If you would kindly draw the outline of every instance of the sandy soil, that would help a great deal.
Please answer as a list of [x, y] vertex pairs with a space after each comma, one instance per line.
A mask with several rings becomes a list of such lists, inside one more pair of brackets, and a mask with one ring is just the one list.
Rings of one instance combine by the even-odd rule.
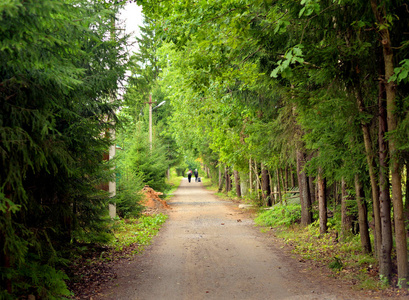
[[115, 271], [118, 275], [116, 279], [108, 284], [97, 299], [155, 299], [315, 299], [373, 299], [374, 295], [370, 296], [353, 290], [347, 283], [327, 277], [291, 255], [288, 251], [282, 249], [282, 244], [271, 235], [262, 233], [255, 227], [251, 218], [234, 203], [220, 200], [209, 191], [203, 188], [202, 183], [193, 182], [189, 183], [185, 178], [170, 203], [169, 219], [154, 240], [152, 245], [142, 254], [129, 261], [120, 262], [115, 267]]

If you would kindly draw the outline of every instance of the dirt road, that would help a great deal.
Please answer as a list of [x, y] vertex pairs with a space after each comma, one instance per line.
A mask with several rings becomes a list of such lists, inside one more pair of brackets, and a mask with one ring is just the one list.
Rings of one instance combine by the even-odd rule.
[[122, 263], [115, 267], [119, 277], [103, 293], [102, 299], [138, 299], [142, 300], [181, 299], [353, 299], [342, 293], [342, 287], [337, 285], [337, 291], [318, 281], [319, 277], [313, 276], [298, 266], [299, 262], [289, 257], [285, 260], [280, 249], [273, 244], [266, 234], [262, 234], [235, 204], [217, 199], [199, 183], [193, 182], [189, 183], [185, 178], [170, 203], [172, 209], [169, 213], [169, 219], [149, 248], [134, 260]]

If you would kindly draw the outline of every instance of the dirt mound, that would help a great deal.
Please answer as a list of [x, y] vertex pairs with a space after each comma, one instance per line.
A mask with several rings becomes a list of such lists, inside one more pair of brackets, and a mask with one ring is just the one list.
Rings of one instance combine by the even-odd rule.
[[163, 195], [163, 193], [159, 192], [157, 192], [150, 187], [146, 185], [142, 190], [142, 192], [145, 196], [141, 203], [142, 203], [143, 207], [144, 205], [148, 211], [150, 210], [154, 210], [171, 209], [171, 207], [167, 204], [165, 200], [160, 199], [159, 195]]

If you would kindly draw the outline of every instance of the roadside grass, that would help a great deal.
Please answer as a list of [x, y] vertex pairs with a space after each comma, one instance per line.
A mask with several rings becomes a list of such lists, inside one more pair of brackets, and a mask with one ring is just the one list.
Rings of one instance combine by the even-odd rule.
[[291, 204], [287, 205], [278, 205], [268, 210], [260, 210], [255, 220], [256, 225], [260, 226], [261, 231], [265, 232], [273, 229], [275, 236], [285, 241], [285, 243], [291, 247], [293, 253], [305, 260], [311, 260], [331, 270], [331, 276], [348, 280], [354, 283], [357, 289], [374, 290], [383, 290], [388, 288], [389, 286], [379, 279], [378, 268], [378, 263], [372, 254], [363, 254], [359, 235], [353, 235], [346, 237], [338, 238], [337, 221], [332, 220], [328, 223], [329, 227], [328, 233], [321, 235], [319, 231], [319, 223], [317, 221], [305, 227], [298, 224], [300, 208], [300, 204]]
[[163, 198], [165, 200], [167, 200], [174, 196], [173, 195], [173, 194], [177, 189], [180, 185], [183, 178], [182, 176], [177, 176], [176, 172], [171, 172], [171, 174], [170, 178], [166, 180], [166, 182], [169, 186], [169, 190], [168, 188], [164, 193], [163, 197], [160, 198]]
[[[113, 230], [115, 240], [112, 245], [116, 251], [123, 251], [124, 249], [133, 245], [136, 246], [132, 253], [133, 254], [142, 252], [145, 246], [149, 245], [152, 239], [159, 231], [163, 224], [168, 218], [167, 214], [159, 213], [160, 214], [146, 215], [142, 215], [137, 218], [121, 219], [116, 221]], [[166, 180], [167, 184], [171, 187], [165, 191], [162, 198], [166, 200], [170, 199], [178, 188], [182, 180], [183, 176], [177, 176], [176, 172], [173, 168], [170, 174], [170, 178]]]
[[134, 247], [130, 254], [137, 254], [143, 251], [145, 246], [149, 245], [152, 239], [159, 231], [162, 225], [166, 220], [169, 216], [159, 213], [161, 214], [147, 215], [143, 215], [135, 220], [135, 218], [117, 221], [114, 227], [113, 231], [115, 236], [115, 240], [112, 244], [113, 249], [116, 251], [123, 251], [126, 247], [134, 246]]
[[[211, 190], [212, 191], [217, 192], [218, 188], [218, 186], [214, 185], [211, 180], [210, 178], [206, 177], [201, 177], [201, 181], [203, 185], [207, 190]], [[218, 196], [223, 197], [222, 194], [224, 193], [217, 193]], [[225, 194], [224, 195], [225, 197]]]
[[[168, 217], [166, 214], [160, 213], [159, 214], [145, 215], [143, 214], [136, 218], [122, 219], [115, 221], [113, 228], [115, 239], [111, 246], [118, 252], [130, 247], [133, 249], [130, 254], [135, 254], [143, 252], [145, 246], [149, 245], [152, 239], [159, 231], [161, 227]], [[161, 198], [167, 200], [171, 198], [179, 186], [183, 177], [177, 176], [176, 171], [172, 168], [170, 178], [166, 180], [166, 181], [170, 188], [166, 190]]]
[[[112, 271], [113, 264], [124, 259], [129, 259], [135, 255], [141, 254], [157, 234], [168, 217], [165, 213], [149, 214], [144, 214], [140, 212], [138, 214], [127, 218], [115, 218], [109, 230], [111, 238], [110, 242], [92, 243], [81, 243], [73, 254], [73, 261], [71, 265], [67, 267], [67, 274], [70, 274], [70, 279], [67, 283], [70, 290], [76, 295], [77, 299], [88, 299], [99, 287], [100, 283], [106, 282], [114, 279], [116, 275]], [[174, 192], [179, 186], [182, 178], [173, 173], [167, 183], [170, 188], [164, 192], [163, 199], [167, 200], [172, 197]]]
[[91, 244], [82, 248], [82, 249], [76, 259], [81, 259], [83, 255], [91, 257], [92, 258], [87, 260], [91, 263], [98, 263], [98, 261], [113, 261], [119, 258], [126, 258], [136, 254], [141, 254], [146, 246], [150, 245], [152, 239], [159, 231], [165, 221], [167, 220], [168, 216], [159, 212], [158, 214], [144, 215], [143, 214], [136, 218], [120, 219], [116, 219], [113, 224], [111, 230], [113, 238], [109, 243], [101, 244]]
[[101, 284], [113, 280], [116, 276], [112, 269], [113, 264], [124, 259], [128, 259], [135, 255], [140, 254], [144, 251], [145, 247], [150, 244], [154, 236], [156, 235], [167, 218], [167, 215], [162, 214], [142, 215], [138, 218], [120, 219], [116, 219], [111, 230], [115, 238], [110, 243], [98, 244], [87, 244], [78, 248], [72, 263], [68, 266], [66, 271], [70, 278], [67, 282], [70, 291], [74, 293], [77, 299], [92, 299], [92, 296], [101, 288]]
[[359, 236], [352, 236], [343, 241], [339, 241], [335, 230], [331, 230], [326, 234], [320, 235], [318, 225], [315, 223], [303, 228], [299, 224], [288, 227], [276, 228], [276, 236], [285, 240], [286, 244], [292, 247], [292, 252], [300, 256], [306, 260], [311, 260], [319, 263], [320, 265], [328, 267], [332, 272], [332, 276], [347, 279], [353, 282], [358, 289], [373, 289], [380, 290], [388, 287], [378, 279], [378, 264], [376, 259], [371, 255], [362, 253]]
[[[159, 214], [145, 215], [143, 214], [137, 217], [116, 220], [112, 228], [115, 239], [110, 246], [117, 252], [124, 252], [130, 255], [141, 253], [144, 249], [145, 246], [149, 245], [152, 239], [159, 231], [161, 227], [168, 217], [166, 214], [158, 213]], [[164, 192], [162, 198], [166, 200], [170, 199], [181, 183], [182, 176], [177, 176], [175, 169], [171, 170], [170, 178], [166, 180], [166, 181], [170, 188]], [[127, 247], [128, 251], [124, 251]], [[129, 251], [129, 248], [133, 249]]]

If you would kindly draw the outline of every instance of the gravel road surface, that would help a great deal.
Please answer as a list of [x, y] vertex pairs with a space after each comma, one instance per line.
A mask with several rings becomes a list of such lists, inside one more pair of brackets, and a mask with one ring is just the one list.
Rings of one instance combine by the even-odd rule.
[[185, 299], [354, 299], [358, 298], [342, 292], [342, 286], [325, 284], [317, 277], [300, 267], [300, 263], [289, 255], [285, 256], [280, 249], [267, 234], [261, 233], [247, 214], [234, 203], [220, 200], [203, 187], [202, 183], [194, 182], [190, 183], [184, 178], [179, 188], [169, 203], [171, 207], [168, 220], [146, 251], [132, 260], [119, 263], [116, 267], [118, 278], [107, 286], [99, 299], [127, 299], [149, 300], [172, 299], [178, 300]]

